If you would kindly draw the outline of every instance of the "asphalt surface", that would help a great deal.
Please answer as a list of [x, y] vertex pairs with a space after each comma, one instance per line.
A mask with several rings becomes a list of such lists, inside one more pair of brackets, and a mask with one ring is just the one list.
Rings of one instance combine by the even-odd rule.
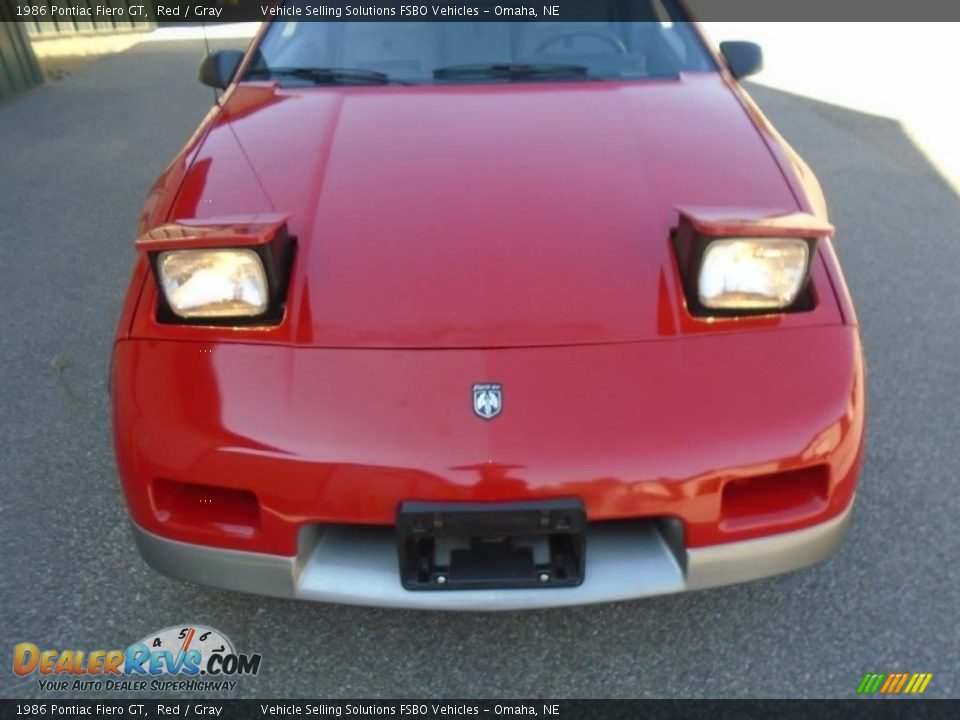
[[270, 697], [605, 697], [852, 696], [864, 672], [933, 672], [928, 696], [960, 696], [958, 604], [960, 597], [960, 459], [956, 448], [960, 429], [960, 282], [960, 202], [894, 122], [756, 87], [754, 96], [785, 136], [802, 152], [822, 180], [839, 230], [837, 247], [860, 314], [869, 365], [869, 444], [851, 533], [838, 555], [815, 569], [741, 586], [607, 606], [502, 614], [438, 614], [320, 605], [224, 593], [167, 579], [147, 568], [134, 548], [113, 465], [107, 384], [111, 338], [133, 259], [132, 244], [140, 205], [154, 177], [193, 130], [211, 104], [211, 92], [194, 81], [201, 44], [144, 45], [100, 61], [0, 108], [0, 656], [0, 696], [44, 696], [34, 679], [17, 679], [8, 670], [14, 643], [28, 641], [43, 648], [120, 649], [154, 630], [182, 623], [210, 624], [226, 633], [241, 651], [263, 653], [261, 676], [241, 683], [235, 695]]

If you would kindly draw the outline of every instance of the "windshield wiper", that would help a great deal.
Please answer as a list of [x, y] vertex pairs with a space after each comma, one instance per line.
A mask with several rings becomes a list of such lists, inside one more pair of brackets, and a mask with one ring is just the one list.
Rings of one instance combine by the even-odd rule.
[[410, 83], [397, 80], [382, 72], [357, 68], [313, 67], [270, 67], [266, 68], [255, 68], [249, 71], [249, 76], [280, 77], [290, 77], [312, 82], [316, 84], [372, 84], [376, 85], [391, 84], [401, 84], [406, 85]]
[[460, 80], [485, 79], [524, 80], [551, 77], [588, 77], [589, 67], [573, 64], [549, 63], [489, 63], [446, 66], [437, 68], [433, 72], [434, 78], [442, 80], [455, 79]]

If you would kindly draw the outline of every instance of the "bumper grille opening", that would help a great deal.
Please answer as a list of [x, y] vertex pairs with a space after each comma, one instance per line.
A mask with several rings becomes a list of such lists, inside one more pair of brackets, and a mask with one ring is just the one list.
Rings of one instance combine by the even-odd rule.
[[260, 528], [259, 505], [253, 492], [199, 484], [187, 483], [157, 478], [152, 485], [152, 497], [154, 512], [159, 521], [186, 528], [214, 531], [246, 538], [254, 536]]
[[826, 508], [829, 494], [829, 466], [818, 465], [809, 468], [731, 480], [726, 483], [722, 491], [721, 504], [722, 527], [726, 530], [737, 530], [759, 524], [765, 524], [794, 519], [819, 513]]

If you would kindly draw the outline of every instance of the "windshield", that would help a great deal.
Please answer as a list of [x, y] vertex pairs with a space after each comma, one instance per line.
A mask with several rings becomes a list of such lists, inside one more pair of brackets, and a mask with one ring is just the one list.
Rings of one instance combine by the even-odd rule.
[[568, 81], [630, 79], [674, 76], [683, 71], [715, 70], [715, 64], [688, 23], [674, 20], [678, 15], [668, 11], [673, 5], [650, 0], [650, 14], [657, 19], [647, 22], [478, 22], [464, 21], [442, 22], [321, 22], [275, 21], [264, 37], [246, 79], [275, 79], [284, 84], [426, 84], [513, 82], [532, 80]]

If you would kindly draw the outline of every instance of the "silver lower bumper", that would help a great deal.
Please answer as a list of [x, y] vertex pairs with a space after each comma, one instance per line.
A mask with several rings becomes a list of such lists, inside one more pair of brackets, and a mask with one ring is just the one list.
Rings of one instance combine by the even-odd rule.
[[395, 535], [392, 528], [346, 527], [317, 528], [303, 534], [297, 556], [287, 557], [195, 545], [163, 538], [134, 525], [135, 538], [145, 560], [157, 570], [172, 577], [231, 590], [281, 597], [349, 604], [418, 609], [486, 611], [552, 607], [616, 601], [707, 588], [757, 579], [806, 567], [830, 556], [843, 539], [851, 514], [852, 504], [840, 516], [806, 529], [750, 540], [694, 549], [678, 548], [662, 525], [653, 522], [630, 524], [594, 524], [588, 531], [585, 581], [574, 588], [408, 591], [400, 583]]

